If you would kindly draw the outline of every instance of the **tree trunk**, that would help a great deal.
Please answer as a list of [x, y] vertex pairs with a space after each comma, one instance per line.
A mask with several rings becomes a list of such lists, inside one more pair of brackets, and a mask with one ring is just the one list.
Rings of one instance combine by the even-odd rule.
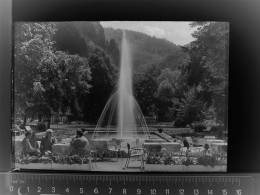
[[23, 122], [23, 126], [25, 129], [27, 118], [27, 114], [24, 114]]
[[48, 129], [50, 129], [51, 118], [51, 114], [48, 119], [47, 128]]
[[39, 113], [38, 118], [39, 122], [42, 122], [42, 115], [40, 114]]

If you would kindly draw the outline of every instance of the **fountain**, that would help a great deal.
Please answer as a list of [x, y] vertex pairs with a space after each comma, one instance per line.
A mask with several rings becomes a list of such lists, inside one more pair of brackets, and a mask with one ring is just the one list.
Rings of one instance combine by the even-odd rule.
[[120, 138], [121, 140], [125, 139], [134, 138], [138, 138], [141, 134], [145, 136], [145, 138], [149, 138], [150, 134], [141, 110], [138, 104], [133, 95], [132, 82], [132, 67], [129, 44], [126, 39], [125, 31], [124, 30], [122, 40], [121, 59], [120, 70], [120, 74], [118, 82], [117, 90], [109, 99], [104, 108], [96, 126], [94, 133], [92, 138], [98, 138], [100, 132], [105, 133], [106, 138], [108, 139], [109, 133], [113, 133], [113, 137]]

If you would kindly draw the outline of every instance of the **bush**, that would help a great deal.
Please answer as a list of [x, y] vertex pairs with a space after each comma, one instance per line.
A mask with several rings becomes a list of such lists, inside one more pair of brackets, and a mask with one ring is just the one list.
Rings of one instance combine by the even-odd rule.
[[187, 124], [182, 120], [178, 119], [176, 119], [174, 126], [174, 127], [181, 128], [185, 128]]
[[219, 132], [219, 131], [223, 132], [224, 130], [224, 126], [223, 125], [220, 125], [216, 126], [212, 126], [210, 130], [212, 132]]
[[207, 127], [203, 124], [195, 124], [193, 127], [193, 128], [195, 131], [196, 132], [204, 132], [202, 131], [206, 130]]
[[162, 133], [163, 131], [162, 127], [161, 129], [160, 127], [158, 130], [159, 133]]
[[47, 129], [47, 123], [45, 122], [39, 122], [37, 126], [38, 127], [38, 131], [46, 131]]

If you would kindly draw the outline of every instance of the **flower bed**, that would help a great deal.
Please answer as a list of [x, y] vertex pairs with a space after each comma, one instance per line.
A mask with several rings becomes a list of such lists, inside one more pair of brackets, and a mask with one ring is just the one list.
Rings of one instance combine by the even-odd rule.
[[91, 169], [91, 161], [89, 157], [90, 156], [81, 156], [77, 155], [69, 156], [53, 155], [49, 155], [47, 156], [43, 156], [39, 157], [39, 156], [24, 157], [20, 156], [16, 156], [15, 161], [15, 168], [26, 169], [51, 170], [75, 170], [90, 171]]
[[165, 153], [159, 152], [150, 156], [147, 156], [145, 166], [144, 164], [145, 171], [150, 171], [171, 172], [222, 172], [227, 171], [227, 167], [226, 165], [227, 163], [226, 158], [221, 158], [217, 155], [204, 155], [189, 156], [186, 152], [187, 156], [170, 156], [172, 155]]

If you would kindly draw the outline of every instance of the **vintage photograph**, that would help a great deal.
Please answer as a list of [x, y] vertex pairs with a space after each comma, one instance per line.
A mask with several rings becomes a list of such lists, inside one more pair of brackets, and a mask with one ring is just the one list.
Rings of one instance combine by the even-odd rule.
[[108, 21], [104, 22], [74, 21], [65, 22], [17, 22], [13, 23], [12, 116], [12, 130], [13, 168], [24, 170], [47, 170], [123, 172], [227, 172], [228, 122], [229, 22], [201, 21], [172, 22], [160, 21]]

